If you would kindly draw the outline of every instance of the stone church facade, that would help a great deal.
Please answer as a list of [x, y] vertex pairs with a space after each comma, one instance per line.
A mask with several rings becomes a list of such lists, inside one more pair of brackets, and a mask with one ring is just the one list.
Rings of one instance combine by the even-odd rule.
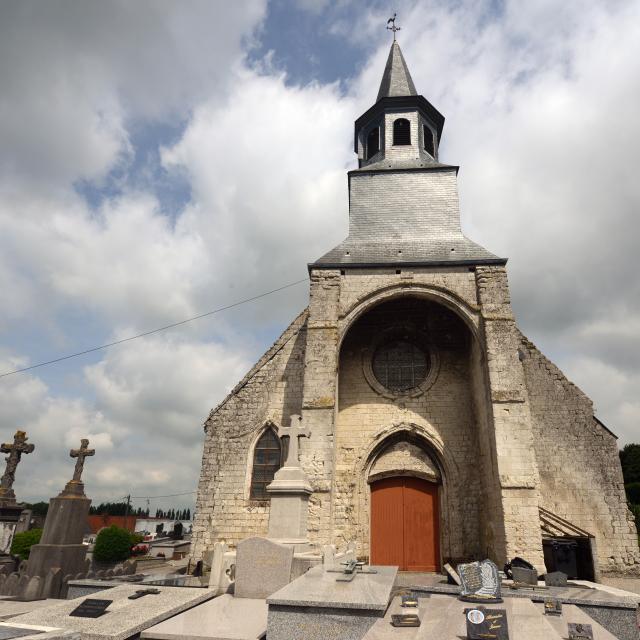
[[[527, 559], [544, 572], [543, 539], [575, 536], [588, 539], [596, 570], [624, 570], [640, 562], [634, 521], [627, 507], [615, 436], [594, 417], [592, 402], [519, 331], [511, 306], [505, 261], [462, 235], [457, 190], [457, 167], [440, 162], [438, 150], [445, 118], [416, 90], [398, 44], [393, 42], [376, 103], [356, 121], [354, 141], [359, 167], [349, 172], [349, 237], [311, 265], [309, 305], [207, 419], [192, 546], [196, 559], [220, 539], [232, 544], [250, 535], [267, 535], [269, 513], [268, 484], [281, 458], [277, 433], [297, 413], [312, 435], [300, 439], [300, 460], [313, 489], [309, 504], [308, 529], [312, 543], [342, 545], [355, 540], [359, 557], [421, 570], [439, 570], [444, 562], [489, 557], [500, 564], [517, 555]], [[415, 542], [430, 557], [411, 559]]]

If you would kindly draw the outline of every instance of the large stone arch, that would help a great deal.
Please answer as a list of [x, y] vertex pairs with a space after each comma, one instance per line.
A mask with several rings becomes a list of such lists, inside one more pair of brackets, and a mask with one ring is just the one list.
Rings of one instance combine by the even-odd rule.
[[408, 297], [420, 298], [438, 303], [450, 310], [462, 319], [475, 339], [482, 342], [482, 335], [480, 328], [481, 317], [478, 307], [470, 305], [459, 296], [444, 288], [436, 285], [418, 283], [412, 284], [400, 283], [381, 288], [366, 294], [356, 300], [343, 314], [339, 321], [338, 350], [339, 352], [345, 338], [355, 323], [365, 314], [377, 306], [394, 299]]

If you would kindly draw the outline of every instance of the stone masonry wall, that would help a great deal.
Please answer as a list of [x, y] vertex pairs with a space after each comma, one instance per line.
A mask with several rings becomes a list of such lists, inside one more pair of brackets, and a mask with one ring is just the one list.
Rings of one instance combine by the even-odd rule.
[[[379, 441], [384, 447], [385, 437], [410, 439], [410, 444], [404, 443], [400, 446], [414, 446], [419, 443], [431, 448], [431, 455], [438, 455], [448, 471], [441, 494], [442, 552], [444, 560], [478, 557], [480, 553], [479, 514], [483, 501], [480, 478], [474, 462], [478, 448], [472, 395], [470, 387], [470, 332], [463, 322], [439, 305], [409, 297], [415, 307], [410, 313], [394, 306], [405, 304], [406, 297], [376, 307], [353, 326], [343, 342], [339, 365], [339, 408], [336, 423], [336, 453], [332, 523], [334, 542], [340, 545], [355, 539], [359, 556], [369, 555], [370, 488], [366, 481], [367, 465], [372, 453], [372, 444]], [[434, 377], [426, 391], [413, 396], [386, 394], [371, 383], [366, 374], [367, 360], [372, 354], [371, 345], [383, 331], [410, 319], [415, 323], [422, 313], [423, 323], [428, 324], [426, 317], [436, 309], [456, 325], [455, 342], [450, 348], [434, 345], [429, 346], [436, 357]], [[380, 314], [390, 313], [388, 323]]]
[[197, 560], [220, 539], [232, 544], [252, 535], [267, 535], [269, 508], [268, 503], [250, 500], [249, 496], [252, 447], [266, 425], [289, 426], [291, 415], [301, 413], [307, 314], [305, 310], [289, 327], [272, 347], [220, 405], [212, 411], [205, 425], [205, 438], [192, 541], [192, 556]]
[[521, 355], [530, 399], [535, 449], [540, 476], [542, 507], [596, 536], [597, 560], [601, 571], [623, 570], [640, 562], [637, 536], [631, 513], [627, 506], [616, 438], [594, 419], [591, 400], [578, 388], [525, 337], [521, 336]]

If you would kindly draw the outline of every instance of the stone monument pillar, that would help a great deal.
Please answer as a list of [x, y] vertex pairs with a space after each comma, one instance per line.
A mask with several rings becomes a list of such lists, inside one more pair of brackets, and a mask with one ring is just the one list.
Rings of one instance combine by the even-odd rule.
[[13, 484], [15, 480], [15, 473], [23, 453], [28, 454], [34, 451], [35, 445], [27, 443], [28, 438], [25, 432], [19, 430], [14, 434], [14, 443], [4, 443], [0, 445], [0, 452], [10, 454], [6, 459], [6, 469], [0, 480], [0, 564], [5, 564], [12, 561], [9, 554], [16, 527], [23, 509], [22, 507], [17, 505]]
[[301, 427], [301, 417], [297, 415], [292, 415], [290, 427], [283, 427], [279, 429], [279, 437], [289, 437], [289, 443], [287, 456], [284, 466], [277, 471], [272, 482], [266, 487], [270, 495], [270, 508], [268, 538], [283, 544], [294, 546], [295, 551], [308, 551], [309, 543], [307, 525], [309, 497], [313, 491], [308, 478], [300, 465], [299, 458], [299, 437], [310, 437], [310, 431]]
[[80, 449], [71, 449], [70, 456], [77, 459], [73, 477], [58, 496], [51, 499], [40, 543], [32, 547], [27, 567], [28, 577], [37, 576], [46, 577], [51, 569], [60, 568], [62, 575], [82, 573], [85, 569], [86, 546], [82, 542], [87, 525], [89, 508], [92, 501], [84, 495], [84, 486], [81, 479], [85, 458], [95, 454], [95, 449], [88, 449], [89, 439], [82, 439]]

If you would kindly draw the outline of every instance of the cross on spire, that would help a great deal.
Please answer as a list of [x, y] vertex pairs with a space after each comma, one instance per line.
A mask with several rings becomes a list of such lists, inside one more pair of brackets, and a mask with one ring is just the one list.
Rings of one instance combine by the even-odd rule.
[[23, 453], [28, 454], [34, 451], [35, 446], [27, 443], [28, 438], [25, 431], [17, 430], [15, 434], [13, 443], [2, 443], [0, 446], [0, 452], [10, 454], [6, 459], [6, 469], [0, 480], [0, 501], [9, 502], [15, 502], [15, 494], [13, 490], [13, 484], [15, 480], [15, 473]]
[[289, 427], [280, 427], [278, 431], [279, 437], [289, 437], [289, 442], [287, 456], [284, 467], [299, 467], [299, 437], [310, 437], [310, 432], [308, 428], [304, 428], [301, 424], [302, 418], [298, 415], [291, 415]]
[[81, 482], [81, 476], [83, 469], [86, 456], [87, 457], [95, 455], [95, 449], [88, 449], [89, 439], [81, 439], [81, 445], [80, 449], [71, 449], [70, 454], [71, 458], [77, 458], [72, 481], [75, 482]]
[[[400, 30], [401, 30], [401, 28], [396, 26], [395, 22], [397, 14], [394, 11], [393, 17], [388, 20], [387, 23], [386, 29], [392, 31], [393, 33], [393, 37], [394, 43], [396, 40], [396, 32]], [[393, 26], [389, 26], [390, 23]]]

